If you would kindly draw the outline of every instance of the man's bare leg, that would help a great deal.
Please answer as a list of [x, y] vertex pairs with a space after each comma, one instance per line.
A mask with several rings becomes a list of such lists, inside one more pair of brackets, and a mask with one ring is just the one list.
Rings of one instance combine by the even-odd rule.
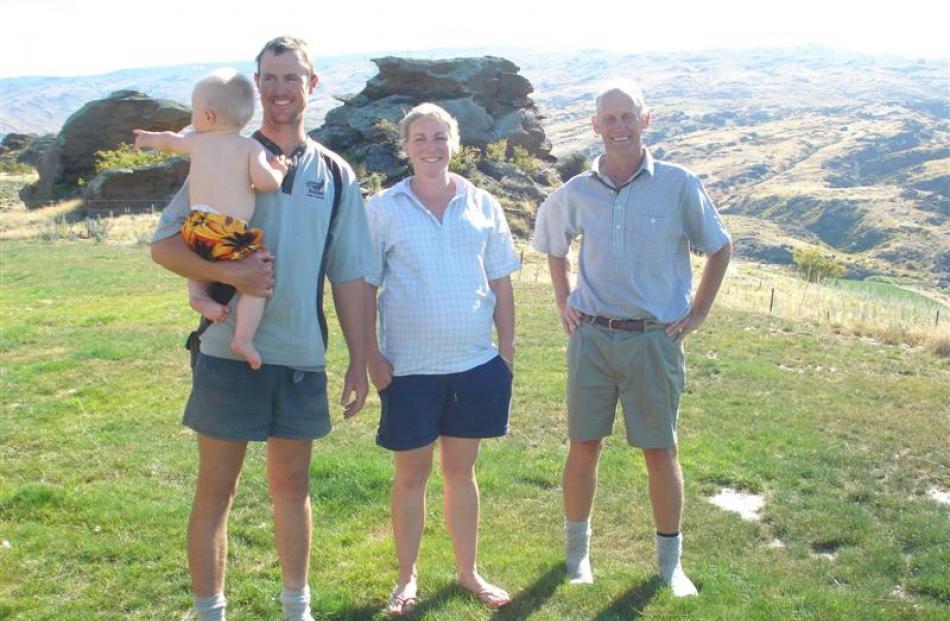
[[602, 440], [580, 441], [571, 440], [563, 475], [563, 492], [565, 512], [566, 547], [566, 564], [568, 579], [573, 583], [583, 584], [594, 582], [589, 557], [589, 546], [591, 533], [590, 518], [597, 485], [597, 466], [603, 444]]
[[659, 574], [662, 580], [670, 585], [675, 596], [682, 597], [697, 594], [697, 590], [682, 569], [680, 561], [682, 546], [682, 537], [680, 530], [684, 492], [682, 475], [678, 459], [677, 447], [642, 449], [648, 473], [650, 498], [657, 532], [656, 541], [656, 554]]
[[310, 620], [308, 576], [311, 541], [311, 510], [309, 492], [309, 472], [312, 450], [312, 441], [269, 438], [267, 449], [267, 473], [269, 489], [273, 504], [275, 537], [284, 589], [281, 598], [284, 610], [283, 619]]
[[198, 434], [199, 457], [198, 476], [192, 509], [188, 526], [187, 541], [188, 560], [193, 594], [198, 598], [223, 597], [227, 555], [227, 519], [237, 488], [247, 442], [217, 440]]

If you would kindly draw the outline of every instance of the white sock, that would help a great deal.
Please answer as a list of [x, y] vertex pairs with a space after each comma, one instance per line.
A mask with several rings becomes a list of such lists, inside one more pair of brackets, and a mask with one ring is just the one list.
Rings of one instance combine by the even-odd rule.
[[210, 596], [194, 596], [193, 600], [195, 612], [199, 621], [225, 621], [226, 603], [226, 599], [223, 593]]
[[310, 591], [309, 586], [305, 586], [300, 590], [291, 590], [284, 588], [280, 595], [280, 599], [282, 606], [282, 621], [314, 621], [310, 609]]
[[656, 557], [659, 575], [663, 582], [670, 586], [675, 597], [684, 597], [698, 594], [696, 587], [683, 571], [680, 561], [682, 549], [682, 534], [678, 533], [675, 537], [656, 535]]
[[593, 576], [589, 558], [589, 545], [591, 536], [590, 519], [582, 521], [572, 522], [565, 519], [566, 545], [566, 568], [569, 581], [574, 584], [589, 584], [593, 582]]

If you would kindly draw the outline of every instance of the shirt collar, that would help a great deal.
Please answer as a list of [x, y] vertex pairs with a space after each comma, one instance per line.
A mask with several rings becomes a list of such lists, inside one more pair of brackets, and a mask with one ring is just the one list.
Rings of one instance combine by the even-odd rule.
[[636, 179], [641, 173], [645, 173], [649, 176], [653, 177], [655, 170], [655, 166], [654, 159], [648, 148], [643, 146], [644, 156], [641, 162], [641, 166], [635, 171], [633, 175], [618, 187], [615, 187], [609, 177], [600, 173], [600, 163], [605, 154], [598, 155], [593, 161], [589, 173], [613, 190], [618, 191]]
[[[403, 194], [421, 203], [421, 202], [412, 190], [411, 183], [412, 175], [404, 179], [391, 188], [395, 195]], [[465, 196], [472, 184], [465, 178], [454, 173], [449, 173], [455, 185], [455, 195], [453, 199]]]

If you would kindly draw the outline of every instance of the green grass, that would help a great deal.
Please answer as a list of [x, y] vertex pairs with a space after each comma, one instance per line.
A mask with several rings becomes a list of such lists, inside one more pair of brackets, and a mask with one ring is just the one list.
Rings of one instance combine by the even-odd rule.
[[860, 281], [841, 279], [837, 279], [830, 283], [832, 287], [838, 287], [869, 294], [874, 297], [891, 300], [898, 302], [905, 302], [929, 307], [946, 311], [950, 310], [938, 301], [911, 290], [892, 283], [874, 281], [870, 280]]
[[[621, 429], [607, 444], [601, 465], [592, 556], [597, 582], [580, 588], [562, 581], [560, 473], [564, 455], [564, 339], [557, 328], [549, 286], [525, 279], [516, 283], [519, 347], [510, 437], [485, 442], [478, 467], [483, 506], [479, 565], [485, 575], [508, 588], [516, 599], [508, 610], [491, 614], [454, 586], [450, 544], [442, 523], [441, 480], [434, 474], [420, 563], [421, 619], [567, 619], [946, 619], [950, 614], [950, 510], [926, 496], [931, 488], [949, 490], [950, 365], [921, 348], [891, 347], [768, 315], [718, 308], [688, 344], [688, 385], [681, 410], [681, 456], [686, 480], [685, 567], [700, 588], [700, 597], [677, 601], [653, 579], [651, 516], [642, 459], [623, 444]], [[146, 249], [85, 243], [4, 242], [0, 248], [0, 539], [10, 543], [0, 548], [0, 620], [185, 619], [190, 602], [183, 538], [197, 466], [194, 437], [178, 424], [190, 377], [182, 337], [196, 323], [186, 304], [183, 281], [149, 263]], [[373, 444], [379, 402], [373, 398], [365, 411], [346, 423], [334, 412], [335, 431], [316, 445], [312, 468], [315, 543], [311, 558], [315, 616], [324, 619], [382, 619], [380, 609], [396, 577], [388, 515], [391, 456]], [[260, 445], [250, 448], [231, 522], [227, 594], [234, 619], [277, 619], [279, 580]], [[727, 486], [765, 494], [764, 521], [746, 522], [709, 504], [704, 498]], [[331, 319], [330, 391], [338, 394], [345, 355], [342, 338]], [[767, 547], [777, 537], [785, 548]]]

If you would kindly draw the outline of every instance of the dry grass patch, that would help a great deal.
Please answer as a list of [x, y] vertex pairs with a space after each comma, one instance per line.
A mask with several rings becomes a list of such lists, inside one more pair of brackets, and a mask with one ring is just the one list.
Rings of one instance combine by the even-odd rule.
[[943, 334], [939, 335], [934, 334], [928, 341], [928, 348], [935, 356], [942, 358], [950, 358], [950, 335]]

